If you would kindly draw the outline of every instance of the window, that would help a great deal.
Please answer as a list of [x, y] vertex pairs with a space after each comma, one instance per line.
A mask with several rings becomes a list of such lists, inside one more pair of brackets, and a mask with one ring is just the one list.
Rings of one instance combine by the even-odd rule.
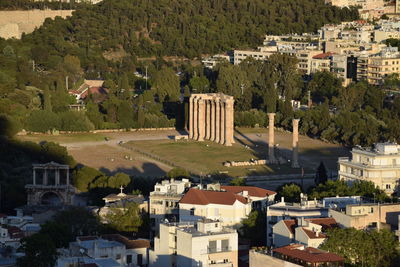
[[122, 259], [121, 258], [121, 254], [117, 254], [116, 256], [116, 260]]
[[386, 189], [391, 189], [391, 184], [386, 184]]
[[141, 266], [143, 263], [143, 255], [142, 254], [138, 254], [137, 257], [137, 265]]
[[217, 250], [217, 242], [215, 241], [209, 241], [208, 250], [209, 253], [215, 253]]
[[127, 255], [126, 258], [127, 265], [128, 264], [132, 263], [132, 255]]
[[194, 216], [195, 214], [195, 208], [191, 208], [193, 209], [190, 209], [190, 216]]
[[229, 239], [224, 239], [226, 240], [221, 240], [221, 247], [222, 251], [229, 251]]

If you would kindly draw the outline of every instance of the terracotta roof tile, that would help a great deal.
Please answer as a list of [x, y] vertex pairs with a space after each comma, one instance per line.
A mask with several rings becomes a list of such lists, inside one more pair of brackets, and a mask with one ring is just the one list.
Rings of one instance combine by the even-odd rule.
[[326, 238], [326, 235], [322, 233], [319, 233], [317, 237], [316, 232], [309, 230], [304, 227], [302, 227], [302, 229], [309, 238], [314, 239], [322, 238]]
[[284, 222], [286, 226], [290, 231], [293, 234], [295, 234], [295, 229], [297, 225], [296, 221], [294, 220], [284, 220]]
[[338, 227], [338, 225], [335, 219], [333, 218], [311, 218], [306, 220], [311, 222], [312, 223], [317, 224], [322, 226], [322, 230], [325, 231], [328, 229], [336, 227]]
[[309, 263], [313, 263], [334, 262], [342, 262], [345, 260], [341, 256], [328, 252], [314, 248], [310, 248], [298, 249], [303, 246], [296, 245], [290, 245], [283, 247], [277, 248], [273, 250], [276, 253], [295, 259], [299, 259]]
[[233, 205], [237, 201], [242, 202], [240, 203], [247, 204], [247, 199], [239, 195], [235, 194], [231, 192], [222, 191], [218, 191], [200, 190], [195, 188], [191, 188], [182, 198], [179, 203], [188, 204], [205, 205], [210, 204]]
[[146, 248], [150, 248], [150, 241], [145, 239], [143, 239], [131, 240], [126, 237], [119, 234], [109, 234], [107, 235], [102, 235], [101, 237], [104, 239], [111, 241], [116, 241], [121, 243], [125, 245], [126, 249]]
[[227, 192], [231, 192], [237, 194], [244, 192], [242, 191], [247, 191], [249, 196], [258, 197], [265, 197], [276, 194], [276, 192], [257, 187], [251, 186], [221, 186], [221, 189], [223, 189], [227, 191]]

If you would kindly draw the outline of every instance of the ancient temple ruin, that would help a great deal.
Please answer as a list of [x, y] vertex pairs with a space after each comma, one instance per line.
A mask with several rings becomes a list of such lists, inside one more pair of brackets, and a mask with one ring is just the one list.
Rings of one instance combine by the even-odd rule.
[[192, 94], [189, 100], [189, 138], [199, 141], [209, 140], [227, 146], [231, 146], [234, 141], [234, 100], [232, 96], [225, 95], [221, 93], [210, 93], [208, 94]]

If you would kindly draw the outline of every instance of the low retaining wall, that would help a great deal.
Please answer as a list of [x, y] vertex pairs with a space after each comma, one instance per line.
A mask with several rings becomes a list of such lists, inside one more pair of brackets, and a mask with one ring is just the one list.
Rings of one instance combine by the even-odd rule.
[[[128, 129], [103, 129], [99, 130], [83, 131], [58, 131], [58, 134], [73, 134], [92, 133], [103, 133], [122, 132], [128, 132], [147, 131], [152, 131], [171, 130], [176, 130], [176, 128], [174, 127], [167, 127], [163, 128], [133, 128], [126, 130]], [[24, 130], [16, 134], [19, 135], [28, 135], [26, 134], [35, 135], [45, 134], [41, 132], [34, 132], [24, 131]]]

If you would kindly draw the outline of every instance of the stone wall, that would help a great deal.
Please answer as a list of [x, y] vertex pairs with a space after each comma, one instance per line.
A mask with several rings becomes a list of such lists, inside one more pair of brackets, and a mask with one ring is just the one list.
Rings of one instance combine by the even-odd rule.
[[0, 37], [7, 39], [12, 38], [21, 38], [22, 33], [30, 33], [34, 31], [34, 29], [39, 27], [42, 25], [46, 18], [50, 18], [54, 19], [57, 15], [63, 18], [65, 18], [72, 15], [73, 10], [29, 10], [25, 11], [0, 11]]

